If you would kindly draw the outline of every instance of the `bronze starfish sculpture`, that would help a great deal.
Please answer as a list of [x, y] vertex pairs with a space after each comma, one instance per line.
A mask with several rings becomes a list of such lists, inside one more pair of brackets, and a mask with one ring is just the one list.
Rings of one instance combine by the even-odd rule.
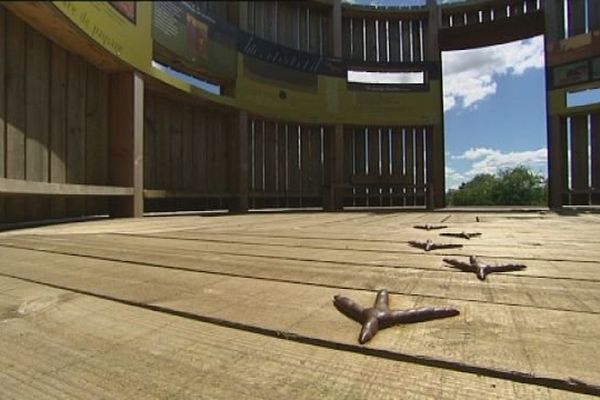
[[451, 232], [445, 233], [440, 233], [441, 236], [457, 237], [462, 238], [469, 239], [473, 237], [479, 236], [482, 234], [478, 232], [469, 232], [461, 231], [463, 232], [455, 233], [449, 233]]
[[414, 225], [413, 228], [420, 229], [430, 230], [437, 229], [443, 229], [448, 227], [445, 225], [436, 225], [426, 224], [424, 225]]
[[342, 313], [348, 317], [362, 324], [362, 328], [359, 337], [359, 343], [363, 344], [369, 341], [380, 329], [384, 329], [397, 324], [421, 322], [433, 319], [455, 316], [459, 314], [459, 310], [448, 307], [442, 307], [430, 308], [426, 307], [406, 310], [389, 310], [389, 295], [387, 289], [378, 290], [375, 302], [373, 307], [369, 308], [364, 308], [350, 299], [338, 295], [334, 296], [333, 304]]
[[449, 264], [453, 267], [466, 272], [475, 272], [479, 280], [485, 280], [487, 275], [493, 272], [498, 272], [515, 271], [525, 269], [527, 265], [519, 264], [502, 264], [492, 265], [483, 263], [478, 260], [476, 256], [470, 256], [468, 263], [454, 259], [444, 258], [443, 261]]
[[425, 241], [410, 241], [408, 242], [411, 246], [416, 247], [423, 249], [427, 251], [438, 249], [455, 248], [460, 248], [464, 246], [461, 244], [439, 243], [435, 243], [429, 239]]

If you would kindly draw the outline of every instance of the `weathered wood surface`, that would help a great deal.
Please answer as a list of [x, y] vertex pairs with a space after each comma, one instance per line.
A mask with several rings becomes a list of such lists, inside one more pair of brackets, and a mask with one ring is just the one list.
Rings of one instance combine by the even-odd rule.
[[[251, 359], [267, 345], [274, 355], [282, 345], [313, 356], [300, 369], [310, 376], [314, 356], [340, 366], [329, 370], [323, 384], [324, 396], [394, 397], [394, 384], [406, 385], [412, 375], [417, 396], [502, 397], [502, 385], [513, 385], [525, 397], [573, 396], [573, 392], [549, 390], [554, 384], [522, 376], [553, 379], [565, 385], [573, 379], [597, 386], [600, 382], [599, 358], [600, 288], [598, 250], [600, 216], [591, 213], [572, 217], [530, 213], [373, 213], [354, 212], [338, 214], [306, 213], [193, 216], [100, 221], [1, 233], [0, 294], [0, 317], [11, 285], [30, 281], [27, 293], [48, 290], [49, 285], [80, 294], [71, 296], [124, 309], [123, 313], [149, 314], [147, 318], [173, 318], [150, 310], [182, 315], [179, 321], [204, 332], [205, 327], [223, 340], [234, 338], [229, 351], [239, 351], [242, 359]], [[340, 314], [330, 303], [335, 293], [350, 297], [366, 306], [371, 303], [376, 290], [385, 286], [391, 291], [391, 307], [452, 306], [462, 311], [458, 317], [390, 328], [381, 332], [366, 346], [357, 345], [359, 325]], [[492, 260], [531, 258], [526, 271], [492, 274], [485, 282], [442, 265], [443, 255], [473, 253]], [[443, 231], [480, 231], [483, 237], [464, 242], [465, 252], [445, 251], [425, 253], [408, 246], [407, 240], [437, 237], [437, 233], [411, 228], [416, 223], [444, 223], [450, 227]], [[413, 369], [409, 375], [396, 376], [387, 386], [371, 383], [337, 387], [326, 379], [349, 379], [347, 364], [352, 357], [364, 358], [351, 373], [359, 375], [367, 365], [389, 377], [385, 368]], [[221, 368], [215, 390], [229, 390], [226, 383], [252, 379], [253, 374], [236, 365]], [[115, 339], [114, 365], [122, 366], [129, 348]], [[131, 361], [152, 365], [152, 347], [140, 349], [138, 357]], [[281, 393], [300, 398], [287, 378], [281, 375]], [[166, 321], [152, 331], [168, 342], [170, 335], [170, 324]], [[447, 392], [441, 378], [458, 381], [456, 391]], [[17, 329], [46, 329], [46, 312], [43, 321]], [[113, 311], [115, 321], [103, 322], [113, 327], [128, 320]], [[235, 338], [249, 334], [246, 347], [238, 348]], [[102, 377], [115, 370], [98, 361]], [[438, 380], [413, 379], [417, 370]], [[209, 359], [222, 348], [216, 342], [213, 349], [204, 353]], [[484, 379], [490, 380], [489, 392], [478, 392]], [[55, 351], [77, 352], [78, 343]], [[69, 379], [68, 369], [56, 379], [63, 384]], [[254, 369], [262, 369], [261, 364], [269, 362], [258, 357]], [[181, 365], [181, 379], [192, 371]], [[552, 260], [547, 254], [560, 254], [562, 261]], [[147, 327], [144, 315], [134, 320]], [[464, 371], [474, 367], [482, 377]], [[106, 300], [89, 299], [88, 295], [101, 296]], [[89, 329], [78, 323], [72, 330]], [[273, 393], [262, 379], [265, 393]], [[291, 338], [293, 344], [273, 337]], [[178, 362], [174, 354], [166, 364]], [[14, 376], [9, 390], [16, 390]], [[131, 337], [127, 345], [138, 346]], [[502, 242], [508, 236], [515, 244]], [[62, 312], [51, 313], [62, 319]]]
[[[3, 327], [0, 344], [0, 382], [5, 398], [40, 399], [61, 397], [102, 398], [190, 398], [200, 395], [215, 399], [279, 397], [292, 398], [387, 398], [395, 393], [402, 393], [403, 398], [487, 398], [491, 395], [498, 399], [526, 398], [539, 399], [582, 398], [586, 396], [497, 379], [334, 350], [274, 338], [173, 316], [10, 278], [0, 278], [0, 320]], [[69, 329], [58, 329], [68, 324]]]

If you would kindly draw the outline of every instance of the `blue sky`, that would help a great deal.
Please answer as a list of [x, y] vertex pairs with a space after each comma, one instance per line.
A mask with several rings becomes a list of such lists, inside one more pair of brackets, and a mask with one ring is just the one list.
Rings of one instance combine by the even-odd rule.
[[[442, 56], [444, 87], [446, 174], [446, 188], [455, 188], [473, 178], [477, 173], [495, 173], [504, 168], [525, 165], [546, 176], [547, 172], [545, 89], [543, 46], [543, 36], [492, 47], [462, 51], [444, 52]], [[354, 0], [349, 2], [357, 4], [391, 6], [424, 4], [426, 0]]]

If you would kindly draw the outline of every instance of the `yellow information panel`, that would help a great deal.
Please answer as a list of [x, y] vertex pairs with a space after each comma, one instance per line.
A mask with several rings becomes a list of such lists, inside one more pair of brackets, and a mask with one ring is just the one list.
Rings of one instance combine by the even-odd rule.
[[125, 61], [141, 70], [147, 70], [151, 67], [152, 53], [151, 24], [152, 16], [152, 2], [122, 1], [96, 1], [92, 2], [52, 1], [53, 5], [57, 8], [83, 31], [106, 49]]

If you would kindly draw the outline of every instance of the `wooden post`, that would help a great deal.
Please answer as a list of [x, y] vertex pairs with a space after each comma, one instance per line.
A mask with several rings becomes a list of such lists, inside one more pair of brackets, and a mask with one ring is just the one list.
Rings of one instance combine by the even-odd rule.
[[329, 24], [330, 32], [329, 36], [332, 42], [332, 53], [333, 57], [342, 58], [342, 20], [341, 1], [334, 1], [332, 5], [331, 17], [329, 20]]
[[248, 202], [248, 194], [249, 190], [248, 179], [248, 114], [245, 110], [240, 110], [235, 112], [237, 114], [235, 118], [232, 118], [231, 138], [229, 151], [231, 155], [230, 159], [231, 163], [230, 176], [230, 192], [232, 196], [229, 203], [229, 210], [235, 212], [247, 212], [249, 207]]
[[136, 72], [121, 72], [110, 75], [109, 112], [110, 140], [109, 163], [110, 185], [133, 187], [134, 195], [129, 197], [111, 199], [110, 208], [110, 214], [114, 217], [142, 217], [144, 209], [143, 204], [143, 110], [144, 84], [141, 75]]

